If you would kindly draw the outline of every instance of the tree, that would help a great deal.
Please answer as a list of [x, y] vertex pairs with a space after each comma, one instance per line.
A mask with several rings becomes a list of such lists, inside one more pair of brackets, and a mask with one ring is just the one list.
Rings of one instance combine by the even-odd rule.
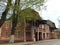
[[[13, 6], [12, 5], [13, 9], [12, 7], [13, 11], [12, 24], [11, 37], [11, 38], [10, 42], [14, 42], [14, 36], [15, 28], [17, 24], [18, 18], [21, 12], [21, 10], [29, 7], [36, 7], [35, 10], [36, 8], [40, 9], [40, 7], [44, 5], [45, 0], [15, 0], [15, 2]], [[6, 18], [6, 16], [8, 12], [8, 11], [11, 7], [10, 8], [12, 0], [7, 0], [8, 2], [5, 10], [2, 14], [0, 21], [0, 28], [4, 22]], [[25, 24], [25, 20], [23, 19], [24, 24]], [[24, 25], [24, 27], [25, 27], [25, 26]], [[12, 37], [12, 35], [13, 35], [13, 36]]]
[[58, 30], [54, 31], [58, 33], [58, 37], [60, 40], [60, 29], [56, 29]]
[[[18, 9], [16, 8], [13, 9], [12, 21], [12, 25], [11, 34], [10, 43], [13, 43], [14, 41], [14, 35], [16, 28], [15, 28], [17, 24], [18, 20], [18, 18], [19, 10], [18, 12], [19, 8]], [[19, 5], [20, 0], [19, 1], [17, 0], [16, 0], [14, 6], [19, 6]]]
[[[8, 0], [7, 5], [5, 10], [2, 14], [0, 21], [0, 34], [1, 32], [1, 27], [4, 22], [5, 22], [6, 18], [6, 16], [7, 14], [10, 9], [11, 4], [11, 0]], [[0, 35], [1, 37], [1, 33]]]
[[[31, 8], [27, 8], [21, 11], [21, 13], [20, 13], [20, 19], [22, 19], [20, 23], [23, 22], [24, 25], [21, 24], [22, 25], [21, 27], [24, 26], [24, 28], [22, 30], [24, 30], [24, 41], [26, 41], [26, 26], [27, 24], [26, 23], [33, 20], [35, 22], [37, 20], [42, 18], [39, 16], [38, 12], [35, 11], [34, 9], [31, 9]], [[21, 17], [22, 17], [22, 18]], [[23, 18], [23, 19], [22, 18]], [[33, 23], [33, 22], [32, 23]]]

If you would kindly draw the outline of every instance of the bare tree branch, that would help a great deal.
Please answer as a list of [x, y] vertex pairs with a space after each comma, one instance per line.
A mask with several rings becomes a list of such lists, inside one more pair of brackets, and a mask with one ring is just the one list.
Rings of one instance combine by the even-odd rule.
[[8, 2], [5, 10], [2, 14], [0, 21], [0, 28], [5, 21], [6, 20], [6, 16], [10, 8], [9, 7], [11, 4], [11, 0], [8, 0]]

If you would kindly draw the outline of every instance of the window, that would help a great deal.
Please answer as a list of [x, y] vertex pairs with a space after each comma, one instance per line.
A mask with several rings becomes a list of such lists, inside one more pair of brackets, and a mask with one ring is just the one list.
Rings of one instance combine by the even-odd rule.
[[17, 36], [18, 38], [21, 37], [21, 33], [22, 32], [18, 31]]
[[45, 28], [49, 30], [49, 26], [47, 24]]
[[6, 29], [9, 27], [7, 22], [6, 24], [5, 22], [6, 26]]
[[8, 32], [6, 32], [5, 36], [8, 37]]
[[42, 29], [42, 25], [39, 25], [39, 29]]
[[31, 32], [26, 32], [27, 37], [28, 36], [31, 36]]
[[29, 38], [31, 38], [31, 32], [26, 32], [26, 39]]
[[18, 24], [19, 28], [21, 25], [21, 23], [19, 21]]
[[44, 29], [44, 25], [42, 25], [42, 29]]

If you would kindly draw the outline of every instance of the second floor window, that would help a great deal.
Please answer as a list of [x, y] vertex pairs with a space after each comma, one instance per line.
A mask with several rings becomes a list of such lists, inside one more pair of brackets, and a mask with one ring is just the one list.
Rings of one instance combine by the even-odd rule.
[[43, 24], [42, 27], [43, 30], [45, 28]]
[[21, 36], [21, 31], [18, 31], [17, 33], [17, 37], [20, 38]]
[[19, 21], [18, 24], [19, 28], [21, 25], [21, 23]]
[[8, 37], [8, 32], [6, 32], [5, 35], [5, 37]]
[[5, 23], [6, 27], [6, 30], [9, 26], [8, 23]]
[[47, 25], [46, 24], [45, 29], [49, 30], [49, 26]]

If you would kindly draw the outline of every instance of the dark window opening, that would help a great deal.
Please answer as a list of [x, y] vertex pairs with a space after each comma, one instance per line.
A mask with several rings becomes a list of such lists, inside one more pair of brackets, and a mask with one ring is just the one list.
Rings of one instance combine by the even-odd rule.
[[45, 38], [45, 33], [43, 33], [43, 38]]
[[19, 30], [17, 35], [19, 39], [21, 36], [21, 32]]

